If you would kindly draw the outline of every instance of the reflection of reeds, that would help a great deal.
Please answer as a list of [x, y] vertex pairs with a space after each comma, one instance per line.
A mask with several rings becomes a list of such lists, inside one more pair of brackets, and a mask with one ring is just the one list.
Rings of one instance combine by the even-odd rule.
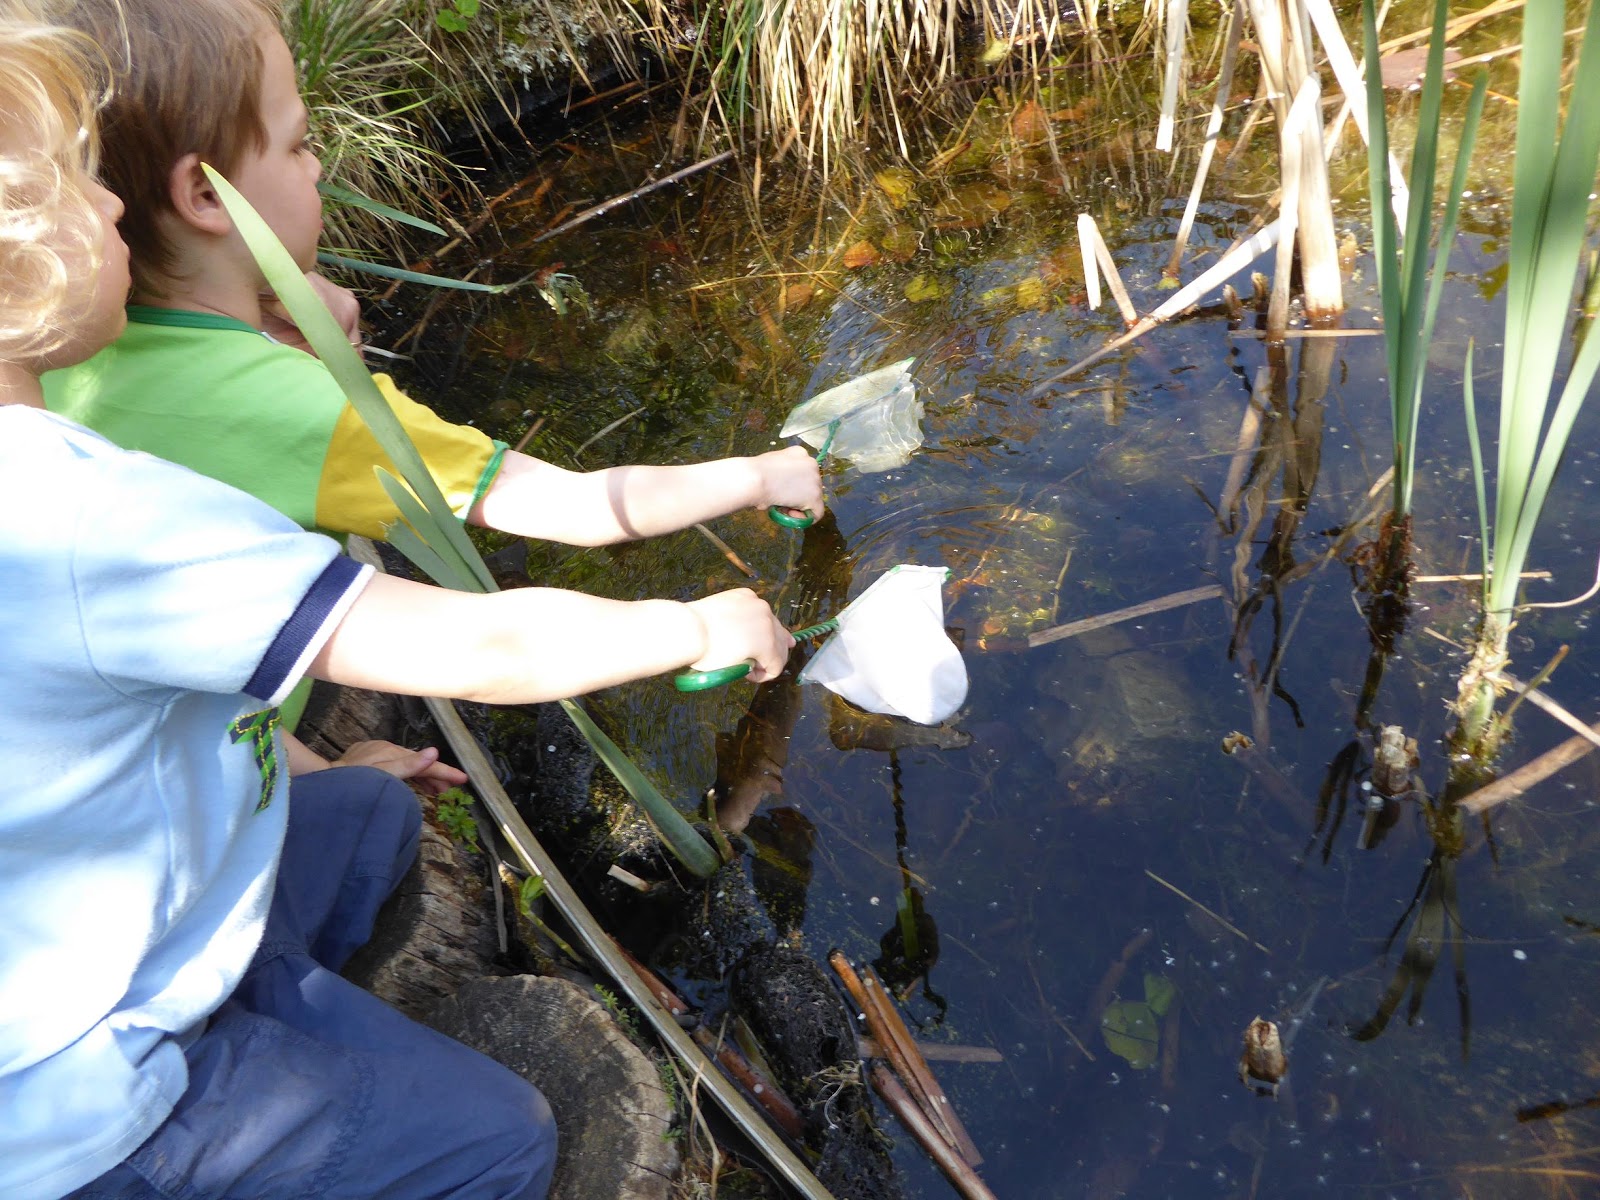
[[[1471, 1022], [1470, 1001], [1465, 962], [1465, 950], [1458, 910], [1455, 853], [1436, 845], [1409, 905], [1396, 923], [1383, 947], [1386, 954], [1408, 919], [1415, 913], [1396, 970], [1372, 1017], [1350, 1032], [1355, 1041], [1373, 1040], [1383, 1033], [1409, 991], [1406, 1022], [1414, 1023], [1442, 952], [1448, 948], [1451, 957], [1460, 1022], [1460, 1046], [1463, 1062], [1468, 1058]], [[1454, 819], [1447, 811], [1439, 816], [1441, 820]]]

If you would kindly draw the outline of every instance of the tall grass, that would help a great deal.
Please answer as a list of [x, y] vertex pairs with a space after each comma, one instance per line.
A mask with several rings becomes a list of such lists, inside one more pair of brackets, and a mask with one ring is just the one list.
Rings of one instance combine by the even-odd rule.
[[1484, 76], [1477, 79], [1463, 122], [1461, 140], [1439, 230], [1437, 253], [1430, 254], [1442, 108], [1447, 0], [1435, 0], [1429, 52], [1408, 179], [1409, 200], [1403, 237], [1393, 208], [1388, 129], [1381, 76], [1374, 0], [1363, 0], [1363, 18], [1368, 116], [1369, 194], [1373, 225], [1373, 245], [1385, 330], [1394, 463], [1393, 504], [1378, 564], [1388, 587], [1402, 585], [1409, 540], [1408, 525], [1414, 499], [1415, 453], [1427, 359], [1486, 87]]
[[[1551, 402], [1573, 321], [1600, 147], [1600, 0], [1589, 0], [1585, 32], [1573, 72], [1565, 122], [1561, 117], [1565, 7], [1561, 0], [1529, 0], [1524, 9], [1501, 390], [1492, 522], [1482, 481], [1479, 486], [1480, 517], [1486, 529], [1483, 610], [1476, 650], [1461, 680], [1457, 703], [1459, 748], [1480, 758], [1493, 753], [1500, 733], [1494, 715], [1495, 677], [1505, 663], [1521, 576], [1542, 509], [1580, 409], [1600, 367], [1600, 338], [1583, 338], [1552, 409]], [[1463, 399], [1476, 437], [1476, 414], [1469, 373]]]
[[[420, 211], [443, 221], [448, 215], [439, 198], [448, 190], [473, 192], [469, 179], [440, 152], [439, 123], [446, 114], [486, 126], [493, 95], [468, 60], [440, 54], [432, 43], [445, 35], [435, 27], [427, 0], [291, 0], [284, 12], [284, 34], [295, 56], [314, 138], [319, 144], [325, 178], [352, 191], [410, 212]], [[365, 245], [396, 249], [396, 226], [375, 219], [366, 208], [334, 202], [327, 211], [330, 238], [346, 250]]]
[[942, 88], [957, 78], [962, 59], [983, 51], [979, 70], [993, 72], [1007, 63], [1028, 68], [1045, 60], [1065, 33], [1061, 6], [1046, 0], [698, 0], [690, 39], [676, 34], [672, 6], [665, 0], [643, 0], [649, 37], [658, 53], [706, 81], [700, 101], [701, 132], [720, 126], [828, 166], [842, 148], [875, 134], [887, 134], [906, 152], [910, 120], [921, 107], [937, 102]]

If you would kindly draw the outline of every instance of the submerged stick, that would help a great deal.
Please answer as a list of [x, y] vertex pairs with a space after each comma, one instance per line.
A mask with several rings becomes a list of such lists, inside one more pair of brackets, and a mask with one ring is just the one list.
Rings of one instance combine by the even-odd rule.
[[875, 1090], [966, 1200], [997, 1200], [975, 1172], [952, 1147], [945, 1143], [923, 1112], [916, 1105], [892, 1073], [880, 1063], [871, 1069], [870, 1078]]
[[952, 1128], [919, 1081], [910, 1064], [902, 1045], [845, 955], [838, 949], [829, 954], [829, 963], [860, 1010], [875, 1041], [886, 1052], [887, 1060], [915, 1097], [925, 1116], [946, 1146], [958, 1155], [962, 1153]]
[[898, 1045], [910, 1068], [918, 1089], [928, 1097], [937, 1121], [950, 1131], [956, 1147], [966, 1161], [973, 1166], [981, 1165], [983, 1158], [949, 1101], [887, 993], [881, 981], [871, 967], [864, 967], [863, 985], [870, 1001], [876, 1005], [882, 1022]]
[[1147, 868], [1144, 873], [1154, 881], [1176, 894], [1215, 920], [1225, 928], [1270, 956], [1271, 951], [1266, 946], [1250, 937], [1237, 927], [1210, 908]]
[[[997, 1064], [1005, 1061], [1004, 1056], [1000, 1051], [991, 1047], [956, 1044], [933, 1043], [918, 1041], [916, 1045], [919, 1052], [925, 1060], [975, 1064]], [[887, 1055], [876, 1040], [867, 1034], [857, 1039], [862, 1055], [868, 1058], [883, 1058]]]
[[758, 574], [722, 539], [712, 531], [703, 523], [696, 523], [693, 527], [703, 535], [738, 570], [748, 577], [754, 579], [759, 578]]
[[561, 224], [534, 237], [530, 244], [536, 244], [550, 239], [628, 202], [723, 162], [734, 156], [734, 151], [728, 150], [634, 189], [583, 211]]
[[1028, 637], [1028, 646], [1032, 648], [1139, 617], [1187, 605], [1207, 599], [1221, 597], [1224, 591], [1219, 585], [1211, 584], [1175, 593], [1110, 613], [1083, 619], [1031, 633]]
[[[1519, 796], [1558, 771], [1596, 750], [1596, 742], [1588, 737], [1573, 737], [1525, 764], [1507, 775], [1470, 794], [1460, 802], [1461, 811], [1476, 816], [1501, 803]], [[1589, 727], [1591, 733], [1600, 738], [1600, 722]]]

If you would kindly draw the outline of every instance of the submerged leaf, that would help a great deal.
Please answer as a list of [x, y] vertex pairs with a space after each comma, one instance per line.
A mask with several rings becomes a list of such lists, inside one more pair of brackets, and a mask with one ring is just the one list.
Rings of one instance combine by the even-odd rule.
[[1176, 986], [1167, 978], [1150, 973], [1145, 973], [1144, 983], [1146, 1002], [1156, 1016], [1160, 1017], [1166, 1014], [1176, 996]]
[[1050, 129], [1049, 117], [1042, 106], [1035, 100], [1029, 100], [1019, 107], [1013, 115], [1011, 123], [1013, 137], [1025, 144], [1045, 141], [1049, 137]]
[[904, 291], [905, 298], [913, 304], [942, 299], [950, 295], [955, 288], [952, 282], [937, 275], [925, 273], [919, 273], [908, 282]]
[[1156, 1063], [1159, 1034], [1158, 1017], [1147, 1003], [1138, 1001], [1120, 1001], [1107, 1006], [1102, 1018], [1102, 1034], [1108, 1048], [1136, 1069], [1147, 1069]]
[[915, 176], [907, 167], [893, 167], [877, 173], [873, 179], [896, 209], [905, 208], [915, 197]]
[[879, 251], [870, 241], [861, 240], [846, 249], [843, 256], [843, 263], [847, 268], [855, 269], [876, 264], [879, 260]]

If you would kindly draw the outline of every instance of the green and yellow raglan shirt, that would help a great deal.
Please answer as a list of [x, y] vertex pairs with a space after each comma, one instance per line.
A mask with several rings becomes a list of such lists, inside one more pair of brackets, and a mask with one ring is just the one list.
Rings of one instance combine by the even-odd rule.
[[[397, 472], [326, 367], [315, 356], [282, 345], [243, 322], [221, 315], [130, 305], [127, 330], [117, 341], [80, 365], [43, 376], [47, 407], [87, 426], [123, 448], [148, 452], [239, 488], [274, 507], [308, 530], [381, 538], [399, 514], [375, 477], [375, 465]], [[385, 374], [373, 378], [408, 432], [453, 510], [463, 519], [492, 484], [507, 447], [476, 429], [447, 422], [400, 392]], [[303, 688], [283, 710], [291, 726], [305, 702]]]

